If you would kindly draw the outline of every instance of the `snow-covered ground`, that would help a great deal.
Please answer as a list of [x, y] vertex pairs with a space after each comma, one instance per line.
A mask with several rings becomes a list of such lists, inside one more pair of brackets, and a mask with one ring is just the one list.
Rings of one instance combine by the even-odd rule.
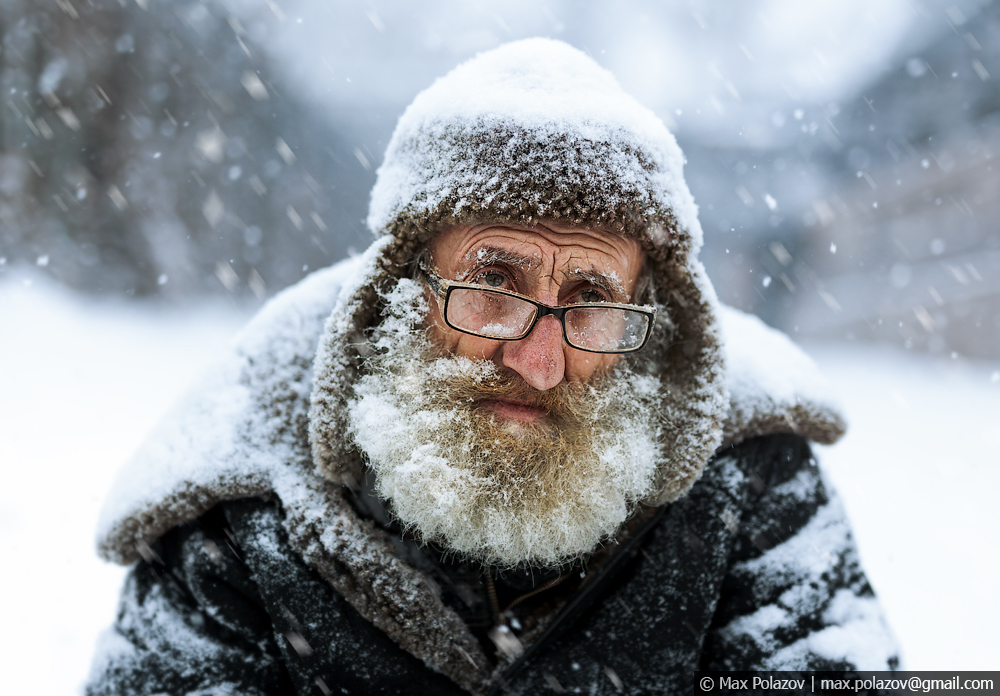
[[[217, 356], [246, 319], [246, 313], [221, 305], [186, 311], [76, 298], [39, 280], [12, 279], [10, 275], [0, 283], [0, 453], [6, 485], [0, 487], [0, 554], [5, 572], [0, 575], [0, 667], [9, 693], [74, 694], [87, 672], [95, 635], [111, 622], [124, 570], [101, 563], [93, 553], [93, 538], [100, 501], [116, 471], [162, 414]], [[865, 565], [904, 649], [907, 667], [926, 669], [997, 669], [1000, 662], [1000, 597], [993, 591], [1000, 566], [1000, 507], [995, 501], [1000, 479], [1000, 366], [849, 345], [817, 345], [808, 347], [841, 392], [852, 426], [844, 442], [820, 452], [853, 520]]]
[[96, 634], [112, 621], [124, 570], [98, 561], [93, 547], [99, 505], [117, 470], [170, 405], [225, 347], [246, 317], [223, 306], [184, 312], [78, 299], [37, 279], [26, 287], [22, 279], [0, 283], [0, 457], [5, 485], [0, 486], [0, 627], [0, 668], [9, 694], [74, 694], [87, 674]]
[[864, 566], [904, 650], [905, 666], [912, 669], [941, 670], [965, 669], [1000, 670], [1000, 601], [997, 579], [1000, 568], [1000, 406], [1000, 365], [948, 357], [931, 357], [888, 348], [844, 344], [806, 346], [838, 391], [850, 422], [847, 436], [834, 447], [822, 448], [820, 456], [843, 499], [854, 527]]

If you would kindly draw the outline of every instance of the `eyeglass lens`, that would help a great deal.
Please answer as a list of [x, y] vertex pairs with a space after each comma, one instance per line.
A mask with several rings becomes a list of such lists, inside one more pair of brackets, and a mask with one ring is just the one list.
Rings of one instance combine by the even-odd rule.
[[[519, 298], [487, 290], [456, 288], [451, 291], [447, 309], [447, 320], [454, 327], [489, 338], [509, 339], [522, 337], [533, 323], [537, 313], [536, 306]], [[564, 317], [565, 335], [570, 345], [588, 350], [612, 352], [632, 350], [641, 345], [647, 333], [648, 317], [642, 313], [614, 307], [584, 307], [567, 310]]]
[[518, 298], [502, 294], [464, 288], [455, 288], [450, 294], [447, 320], [455, 326], [487, 337], [504, 338], [512, 338], [521, 336], [534, 320], [537, 310], [535, 306]]

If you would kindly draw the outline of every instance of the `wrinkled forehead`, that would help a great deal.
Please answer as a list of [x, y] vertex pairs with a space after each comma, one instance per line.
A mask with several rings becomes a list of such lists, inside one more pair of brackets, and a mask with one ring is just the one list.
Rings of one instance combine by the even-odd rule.
[[515, 266], [524, 270], [557, 273], [561, 275], [576, 274], [604, 275], [617, 278], [621, 282], [634, 275], [643, 264], [645, 257], [641, 244], [634, 239], [601, 229], [567, 225], [547, 221], [529, 226], [507, 223], [483, 223], [454, 225], [444, 229], [430, 242], [429, 249], [434, 263], [442, 270], [459, 272], [472, 267], [497, 263]]

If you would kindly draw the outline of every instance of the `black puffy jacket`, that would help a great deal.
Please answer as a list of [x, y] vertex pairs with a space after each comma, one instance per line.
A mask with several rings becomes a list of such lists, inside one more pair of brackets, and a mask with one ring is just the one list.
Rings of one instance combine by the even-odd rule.
[[[864, 575], [839, 501], [831, 498], [805, 440], [792, 434], [750, 439], [717, 455], [685, 498], [665, 506], [590, 573], [592, 580], [553, 590], [545, 605], [558, 607], [539, 636], [514, 663], [495, 671], [487, 690], [496, 693], [664, 694], [690, 692], [697, 670], [788, 669], [894, 669], [898, 664], [897, 651]], [[220, 504], [194, 522], [171, 530], [128, 575], [117, 622], [100, 642], [87, 694], [467, 694], [442, 673], [433, 671], [365, 619], [289, 546], [278, 501], [249, 498]], [[864, 655], [844, 636], [864, 635]]]

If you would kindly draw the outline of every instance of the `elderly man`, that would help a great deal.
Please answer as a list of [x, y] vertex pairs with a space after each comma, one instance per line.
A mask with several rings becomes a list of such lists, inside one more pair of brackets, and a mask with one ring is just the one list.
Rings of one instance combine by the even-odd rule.
[[100, 643], [87, 693], [181, 693], [672, 693], [691, 690], [696, 670], [895, 668], [899, 658], [859, 561], [841, 508], [823, 482], [807, 441], [834, 442], [843, 427], [809, 361], [784, 338], [744, 315], [720, 308], [697, 257], [702, 235], [675, 141], [656, 117], [620, 90], [613, 77], [580, 52], [556, 41], [515, 42], [475, 57], [420, 94], [399, 121], [373, 189], [369, 225], [378, 238], [364, 255], [315, 274], [271, 302], [240, 336], [231, 359], [206, 378], [123, 472], [105, 508], [98, 545], [105, 558], [132, 564], [117, 621]]

